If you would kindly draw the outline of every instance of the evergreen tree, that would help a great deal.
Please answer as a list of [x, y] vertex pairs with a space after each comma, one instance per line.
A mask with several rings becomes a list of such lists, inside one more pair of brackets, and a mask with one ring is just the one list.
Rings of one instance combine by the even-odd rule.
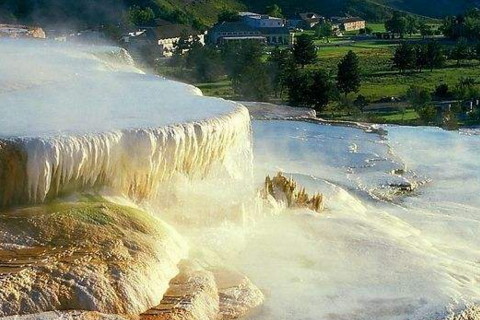
[[303, 69], [306, 65], [314, 63], [317, 59], [317, 49], [312, 38], [306, 34], [302, 34], [296, 38], [296, 40], [292, 50], [293, 55], [296, 63], [302, 66]]
[[349, 51], [347, 54], [338, 65], [337, 82], [337, 86], [340, 91], [346, 95], [351, 92], [358, 92], [361, 84], [361, 81], [359, 65], [359, 60], [357, 56], [353, 51]]
[[326, 72], [322, 70], [318, 70], [311, 75], [312, 79], [312, 83], [309, 89], [309, 101], [316, 111], [323, 111], [328, 104], [330, 100], [334, 86], [329, 76]]
[[286, 82], [288, 90], [288, 101], [291, 106], [306, 107], [311, 107], [311, 101], [310, 97], [312, 84], [312, 78], [309, 73], [302, 71], [304, 70], [293, 69], [288, 78]]

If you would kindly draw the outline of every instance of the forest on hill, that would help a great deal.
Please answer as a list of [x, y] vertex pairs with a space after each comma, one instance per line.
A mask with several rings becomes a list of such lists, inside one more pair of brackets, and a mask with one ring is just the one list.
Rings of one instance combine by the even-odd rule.
[[388, 17], [393, 10], [400, 10], [431, 17], [439, 17], [458, 14], [469, 8], [479, 5], [480, 0], [437, 0], [433, 6], [430, 0], [286, 0], [101, 0], [0, 0], [0, 22], [15, 22], [46, 25], [51, 24], [63, 24], [67, 23], [73, 26], [89, 26], [103, 24], [116, 24], [126, 20], [129, 8], [147, 8], [156, 18], [160, 18], [175, 22], [193, 25], [195, 27], [206, 27], [215, 23], [219, 13], [228, 10], [232, 11], [245, 10], [264, 12], [269, 5], [277, 4], [282, 8], [284, 15], [288, 17], [300, 12], [313, 11], [326, 16], [344, 14], [359, 15], [371, 21], [381, 21]]

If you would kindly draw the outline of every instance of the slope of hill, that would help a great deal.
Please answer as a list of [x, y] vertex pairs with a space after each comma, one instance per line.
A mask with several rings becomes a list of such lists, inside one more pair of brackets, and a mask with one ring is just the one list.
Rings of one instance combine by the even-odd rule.
[[115, 24], [125, 19], [127, 9], [135, 5], [142, 8], [150, 8], [154, 11], [155, 16], [176, 22], [201, 25], [210, 25], [216, 22], [219, 13], [225, 10], [242, 10], [246, 8], [239, 0], [100, 0], [77, 0], [73, 1], [55, 0], [0, 0], [0, 22], [17, 22], [33, 24], [37, 23], [42, 25], [55, 24], [82, 25]]
[[434, 6], [431, 0], [306, 0], [302, 1], [294, 0], [244, 0], [245, 3], [254, 10], [263, 10], [269, 5], [276, 3], [281, 6], [288, 15], [304, 11], [314, 11], [327, 16], [342, 13], [360, 14], [370, 19], [381, 19], [393, 10], [401, 10], [430, 17], [439, 17], [458, 14], [470, 8], [480, 4], [479, 0], [436, 0]]
[[45, 25], [50, 24], [88, 25], [113, 24], [125, 20], [126, 12], [131, 6], [138, 6], [142, 8], [151, 8], [157, 17], [163, 18], [175, 22], [190, 24], [197, 27], [213, 25], [219, 13], [225, 10], [247, 10], [265, 12], [267, 5], [278, 4], [287, 16], [306, 11], [314, 11], [327, 16], [346, 14], [359, 15], [370, 20], [382, 20], [390, 15], [393, 10], [400, 10], [431, 17], [439, 17], [461, 13], [471, 7], [480, 5], [480, 0], [437, 0], [433, 6], [431, 0], [101, 0], [78, 0], [74, 1], [52, 0], [0, 0], [0, 22], [16, 22]]

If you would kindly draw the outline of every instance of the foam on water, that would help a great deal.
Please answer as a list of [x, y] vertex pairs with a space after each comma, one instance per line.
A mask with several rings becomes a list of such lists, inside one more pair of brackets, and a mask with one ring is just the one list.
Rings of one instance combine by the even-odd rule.
[[[439, 319], [453, 310], [479, 301], [480, 257], [478, 236], [480, 204], [477, 196], [480, 191], [478, 179], [480, 138], [474, 135], [465, 135], [428, 128], [388, 128], [390, 132], [386, 139], [354, 129], [324, 126], [299, 122], [273, 121], [256, 121], [254, 125], [255, 163], [258, 180], [280, 169], [294, 177], [310, 191], [322, 191], [326, 196], [326, 212], [318, 217], [306, 211], [298, 211], [282, 216], [268, 217], [260, 222], [246, 242], [245, 248], [237, 255], [236, 262], [267, 294], [266, 305], [253, 319]], [[382, 182], [390, 179], [392, 167], [412, 170], [418, 176], [426, 177], [430, 182], [396, 204], [376, 200], [374, 190], [381, 189]], [[437, 150], [453, 150], [451, 154]], [[356, 170], [365, 167], [369, 170]]]

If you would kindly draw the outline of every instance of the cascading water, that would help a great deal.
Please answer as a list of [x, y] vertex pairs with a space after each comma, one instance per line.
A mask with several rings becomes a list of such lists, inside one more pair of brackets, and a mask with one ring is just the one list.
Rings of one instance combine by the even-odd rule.
[[[0, 69], [7, 79], [0, 80], [3, 110], [0, 122], [0, 187], [0, 202], [3, 206], [40, 203], [64, 193], [106, 187], [136, 200], [148, 198], [155, 194], [161, 183], [167, 181], [177, 172], [196, 179], [205, 176], [216, 162], [226, 163], [227, 154], [236, 152], [236, 163], [248, 167], [251, 162], [249, 114], [244, 107], [224, 100], [199, 97], [191, 87], [141, 74], [128, 63], [120, 65], [112, 56], [117, 53], [120, 61], [128, 61], [123, 50], [105, 47], [103, 56], [99, 48], [71, 47], [50, 44], [53, 48], [24, 43], [2, 42], [2, 59]], [[41, 69], [28, 79], [9, 74], [11, 67], [23, 59], [28, 60], [28, 65]], [[225, 168], [231, 176], [244, 176], [231, 160]], [[117, 66], [116, 72], [102, 66], [113, 64]], [[9, 83], [19, 77], [17, 85]], [[107, 57], [106, 62], [96, 57]], [[74, 65], [68, 68], [61, 63]], [[13, 54], [16, 48], [21, 52]]]

